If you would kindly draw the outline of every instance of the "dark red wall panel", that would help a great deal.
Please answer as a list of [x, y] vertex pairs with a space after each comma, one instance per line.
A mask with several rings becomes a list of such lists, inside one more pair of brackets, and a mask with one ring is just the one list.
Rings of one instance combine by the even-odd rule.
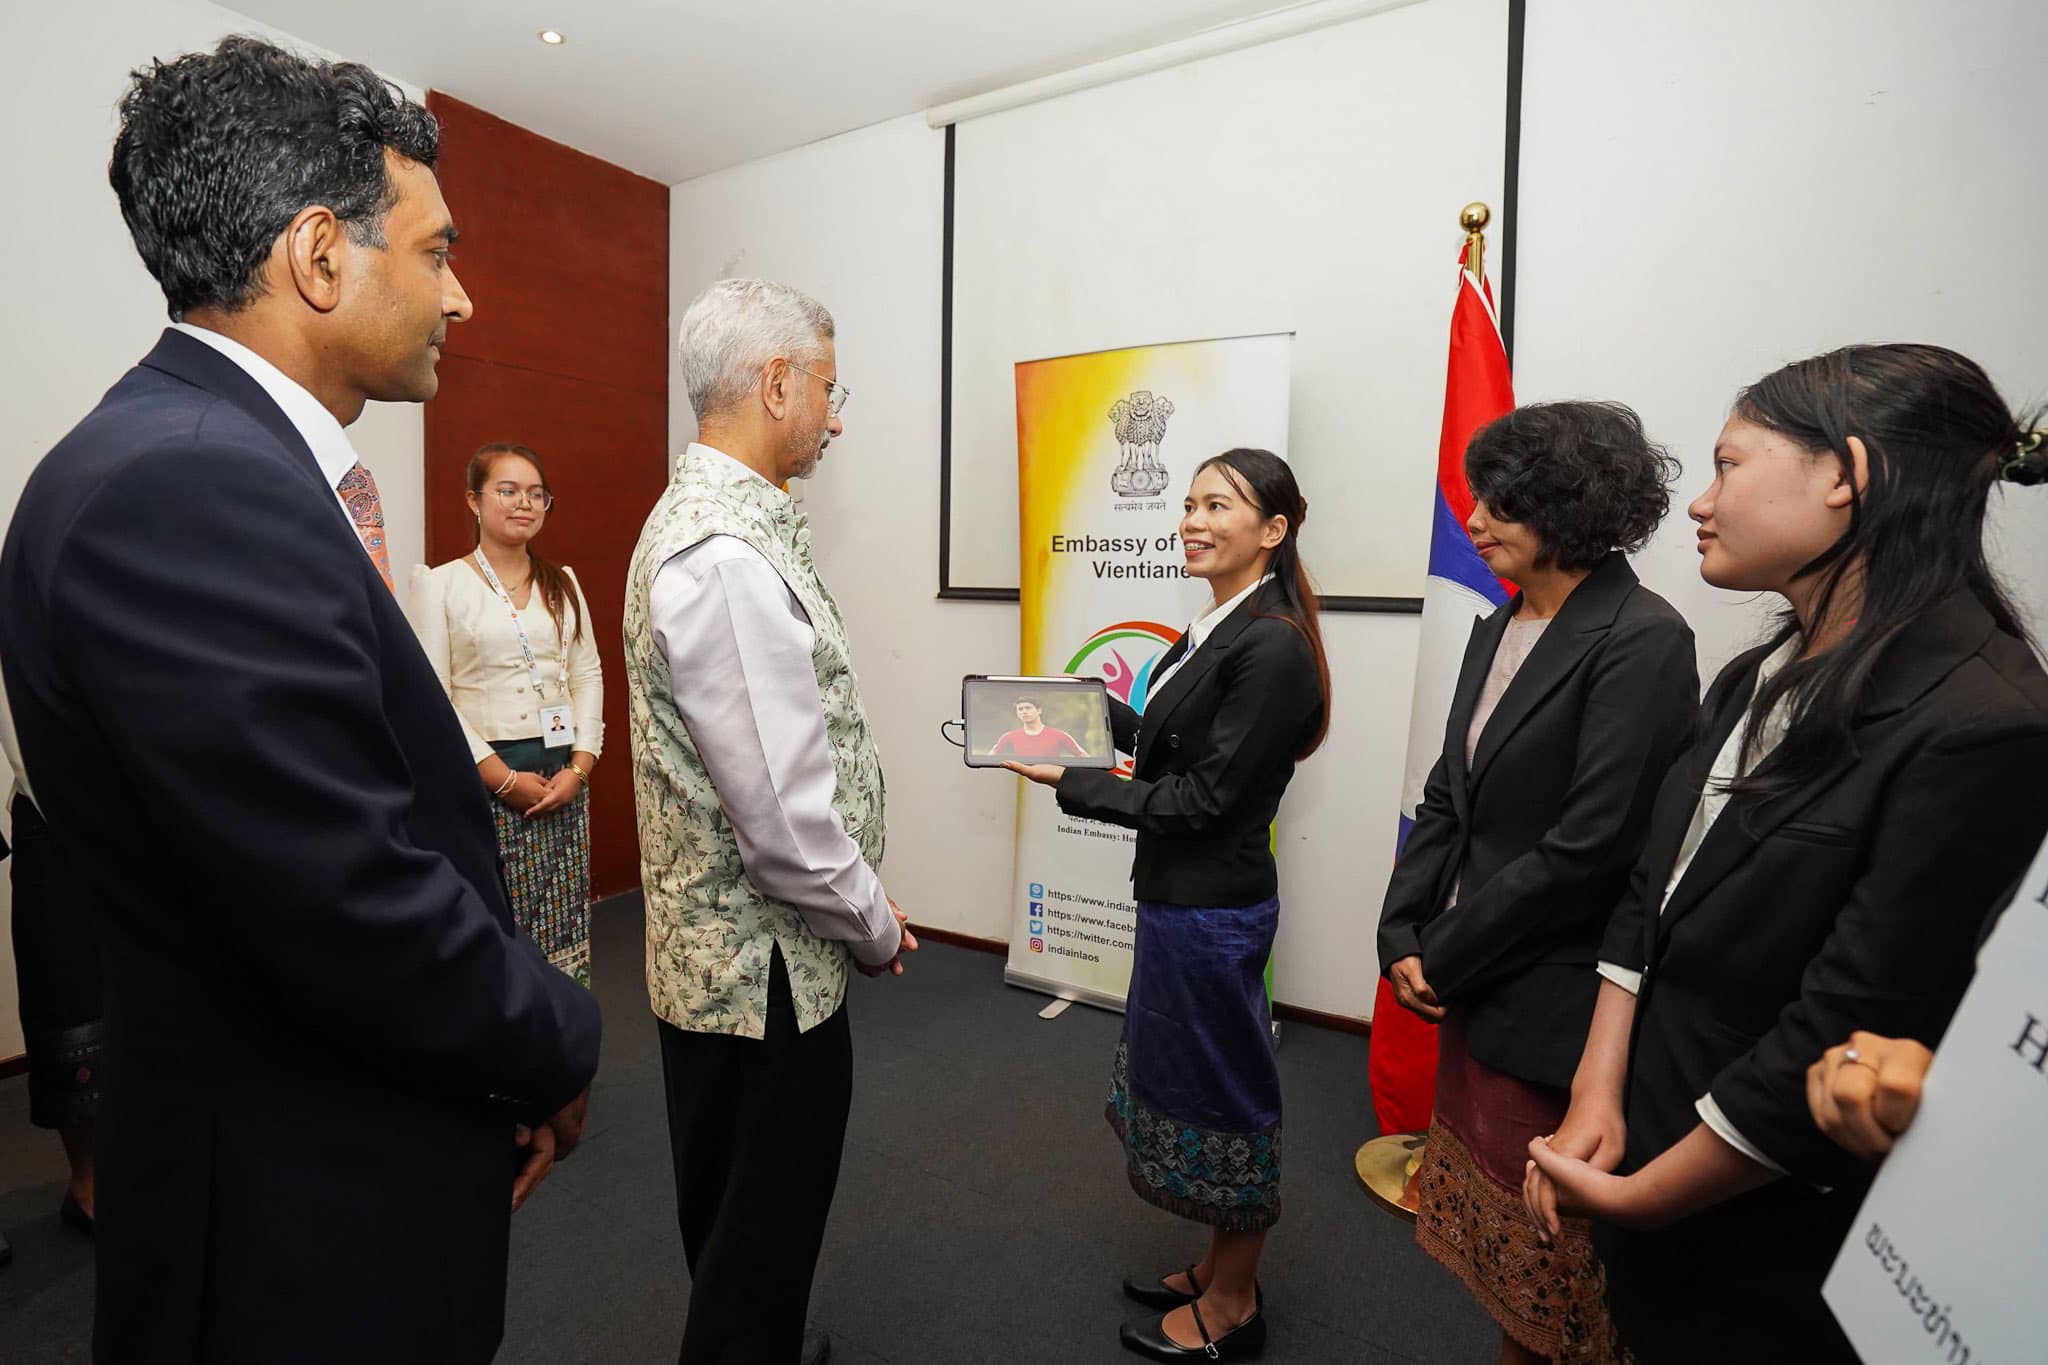
[[575, 568], [586, 592], [605, 673], [605, 749], [592, 790], [593, 888], [601, 896], [637, 886], [639, 874], [630, 778], [621, 628], [626, 565], [643, 519], [665, 484], [668, 407], [668, 188], [530, 132], [436, 91], [427, 101], [443, 125], [440, 184], [461, 233], [454, 265], [477, 310], [473, 321], [451, 328], [437, 395], [425, 413], [426, 552], [434, 564], [465, 554], [473, 545], [473, 524], [463, 499], [463, 473], [472, 451], [489, 440], [521, 441], [540, 453], [558, 501], [536, 546], [548, 557]]

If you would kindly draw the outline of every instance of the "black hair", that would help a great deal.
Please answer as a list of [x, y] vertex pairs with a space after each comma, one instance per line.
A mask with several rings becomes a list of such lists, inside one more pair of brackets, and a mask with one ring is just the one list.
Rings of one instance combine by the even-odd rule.
[[[1882, 655], [1914, 621], [1960, 590], [1970, 592], [2005, 633], [2026, 641], [2029, 635], [1985, 557], [1984, 524], [1989, 491], [2000, 480], [2029, 485], [2048, 480], [2048, 457], [2035, 430], [2039, 415], [2017, 419], [1981, 366], [1952, 350], [1929, 344], [1854, 345], [1785, 366], [1741, 391], [1733, 415], [1777, 433], [1818, 457], [1834, 456], [1852, 492], [1850, 525], [1837, 542], [1799, 571], [1815, 580], [1812, 635], [1825, 637], [1839, 613], [1855, 613], [1838, 645], [1783, 667], [1758, 689], [1744, 726], [1744, 754], [1754, 754], [1765, 719], [1781, 702], [1789, 707], [1790, 725], [1779, 745], [1747, 776], [1730, 783], [1729, 792], [1763, 800], [1793, 789], [1839, 762], [1851, 749], [1850, 728]], [[1856, 490], [1850, 436], [1861, 438], [1867, 457], [1866, 486]], [[1801, 628], [1789, 609], [1781, 617], [1769, 644], [1781, 645]], [[1838, 599], [1846, 573], [1860, 567], [1860, 597], [1846, 603]]]
[[1619, 402], [1566, 401], [1520, 406], [1479, 429], [1468, 444], [1465, 456], [1466, 479], [1475, 497], [1496, 517], [1528, 526], [1540, 544], [1538, 567], [1577, 571], [1591, 569], [1613, 549], [1634, 552], [1647, 543], [1669, 510], [1670, 488], [1681, 472], [1680, 463], [1661, 446], [1648, 440], [1638, 414]]
[[1022, 705], [1029, 704], [1043, 711], [1043, 704], [1036, 696], [1026, 695], [1014, 698], [1012, 702], [1012, 708]]
[[384, 151], [431, 168], [438, 156], [439, 128], [434, 116], [364, 65], [309, 61], [253, 37], [229, 36], [211, 52], [189, 54], [136, 70], [122, 99], [108, 175], [139, 255], [162, 288], [173, 320], [196, 308], [241, 309], [261, 294], [260, 271], [280, 233], [309, 205], [327, 206], [357, 244], [383, 248], [383, 223], [397, 193], [388, 179]]
[[1287, 609], [1280, 617], [1294, 627], [1309, 644], [1315, 661], [1322, 704], [1317, 726], [1294, 756], [1299, 761], [1315, 752], [1327, 735], [1330, 718], [1330, 674], [1319, 625], [1318, 595], [1299, 554], [1299, 536], [1307, 515], [1307, 505], [1288, 462], [1267, 450], [1235, 447], [1205, 461], [1195, 471], [1196, 476], [1212, 467], [1221, 467], [1229, 481], [1249, 499], [1263, 520], [1282, 515], [1287, 523], [1283, 541], [1269, 553], [1268, 569]]

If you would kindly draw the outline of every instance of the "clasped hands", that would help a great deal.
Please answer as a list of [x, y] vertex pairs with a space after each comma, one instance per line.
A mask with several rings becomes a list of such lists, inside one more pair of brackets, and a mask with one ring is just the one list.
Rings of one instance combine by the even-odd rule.
[[583, 781], [572, 769], [565, 767], [551, 778], [544, 778], [536, 773], [520, 771], [515, 774], [512, 784], [498, 799], [528, 820], [567, 806], [583, 788]]
[[1560, 1216], [1587, 1216], [1624, 1226], [1653, 1226], [1662, 1220], [1636, 1179], [1612, 1174], [1623, 1158], [1627, 1126], [1619, 1102], [1610, 1100], [1595, 1101], [1574, 1099], [1556, 1133], [1530, 1141], [1523, 1188], [1524, 1204], [1544, 1244], [1552, 1244], [1561, 1233]]
[[537, 1126], [517, 1125], [515, 1129], [515, 1146], [528, 1152], [516, 1175], [512, 1192], [512, 1210], [516, 1213], [559, 1161], [565, 1161], [580, 1143], [588, 1111], [589, 1091], [588, 1086], [582, 1093], [543, 1123]]
[[1423, 975], [1421, 956], [1412, 954], [1390, 964], [1386, 972], [1398, 1005], [1432, 1024], [1440, 1023], [1445, 1015], [1445, 1009]]
[[[1641, 1170], [1625, 1177], [1615, 1175], [1627, 1132], [1618, 1095], [1577, 1094], [1556, 1134], [1531, 1140], [1523, 1190], [1525, 1205], [1546, 1242], [1559, 1234], [1559, 1212], [1587, 1216], [1623, 1227], [1654, 1228], [1712, 1201], [1767, 1183], [1773, 1176], [1767, 1168], [1742, 1156], [1703, 1126]], [[1914, 1118], [1933, 1053], [1918, 1041], [1857, 1031], [1809, 1066], [1806, 1079], [1808, 1109], [1817, 1130], [1841, 1147], [1872, 1162], [1886, 1155]]]
[[869, 977], [898, 976], [903, 974], [904, 969], [901, 957], [903, 953], [917, 951], [919, 944], [909, 928], [907, 915], [890, 897], [889, 906], [897, 921], [901, 936], [901, 941], [898, 954], [886, 963], [871, 966], [856, 959], [854, 965], [864, 975]]

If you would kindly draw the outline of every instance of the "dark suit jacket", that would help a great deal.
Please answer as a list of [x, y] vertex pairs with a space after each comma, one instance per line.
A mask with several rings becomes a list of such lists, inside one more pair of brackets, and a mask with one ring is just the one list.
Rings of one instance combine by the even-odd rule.
[[[1068, 768], [1058, 788], [1059, 805], [1069, 813], [1136, 829], [1138, 839], [1132, 875], [1135, 896], [1142, 900], [1197, 906], [1249, 906], [1276, 895], [1277, 873], [1270, 845], [1270, 826], [1294, 769], [1294, 755], [1319, 724], [1324, 704], [1312, 649], [1298, 627], [1274, 614], [1285, 609], [1277, 589], [1269, 584], [1218, 622], [1200, 650], [1149, 699], [1141, 722], [1128, 707], [1116, 707], [1117, 747], [1135, 754], [1134, 776], [1127, 782], [1104, 770]], [[1163, 655], [1155, 671], [1165, 673], [1189, 650], [1186, 635]]]
[[[1654, 1233], [1616, 1235], [1625, 1272], [1611, 1285], [1632, 1344], [1666, 1342], [1643, 1359], [1688, 1359], [1682, 1343], [1701, 1329], [1696, 1306], [1706, 1297], [1779, 1334], [1757, 1338], [1768, 1354], [1795, 1340], [1815, 1358], [1836, 1359], [1843, 1347], [1816, 1293], [1871, 1175], [1869, 1167], [1822, 1136], [1809, 1117], [1804, 1073], [1823, 1051], [1858, 1029], [1937, 1044], [1970, 978], [1986, 911], [2028, 863], [2048, 826], [2038, 778], [2048, 765], [2048, 677], [2023, 642], [1998, 630], [1980, 603], [1960, 592], [1910, 626], [1877, 661], [1869, 697], [1853, 722], [1853, 753], [1832, 771], [1768, 803], [1738, 798], [1724, 809], [1659, 913], [1663, 893], [1717, 752], [1746, 711], [1767, 647], [1750, 651], [1729, 665], [1709, 693], [1702, 737], [1663, 785], [1630, 895], [1611, 923], [1602, 958], [1645, 973], [1637, 1003], [1629, 1069], [1625, 1170], [1638, 1169], [1697, 1125], [1696, 1101], [1708, 1092], [1736, 1129], [1792, 1177]], [[1702, 1297], [1696, 1277], [1710, 1264], [1717, 1291]]]
[[488, 805], [447, 697], [299, 434], [251, 377], [202, 343], [170, 332], [41, 463], [23, 493], [0, 559], [0, 652], [25, 760], [58, 847], [75, 868], [104, 943], [113, 1049], [99, 1124], [97, 1359], [104, 1361], [482, 1361], [501, 1337], [515, 1118], [534, 1120], [572, 1099], [594, 1074], [600, 1030], [595, 1003], [512, 928]]
[[[1463, 1017], [1471, 1056], [1490, 1067], [1539, 1084], [1568, 1087], [1582, 1051], [1598, 986], [1595, 964], [1610, 913], [1623, 894], [1644, 837], [1652, 796], [1693, 732], [1699, 689], [1692, 632], [1676, 609], [1639, 583], [1623, 554], [1611, 554], [1570, 594], [1504, 693], [1484, 730], [1468, 772], [1466, 741], [1478, 695], [1521, 596], [1474, 625], [1445, 729], [1444, 752], [1429, 775], [1417, 816], [1387, 890], [1379, 932], [1380, 968], [1415, 953], [1437, 998]], [[1443, 909], [1455, 883], [1461, 887], [1458, 905]]]

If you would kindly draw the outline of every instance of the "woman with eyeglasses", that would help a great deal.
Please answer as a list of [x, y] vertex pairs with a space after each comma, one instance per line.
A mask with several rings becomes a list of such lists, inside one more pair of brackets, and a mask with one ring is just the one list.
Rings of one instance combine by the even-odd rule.
[[524, 445], [502, 441], [481, 447], [467, 465], [467, 502], [475, 518], [476, 546], [470, 554], [431, 569], [416, 565], [410, 577], [410, 616], [416, 632], [458, 714], [482, 783], [493, 799], [503, 871], [516, 921], [558, 968], [587, 985], [589, 980], [589, 845], [587, 788], [602, 746], [602, 676], [587, 605], [573, 571], [549, 561], [532, 548], [554, 502], [536, 453]]

